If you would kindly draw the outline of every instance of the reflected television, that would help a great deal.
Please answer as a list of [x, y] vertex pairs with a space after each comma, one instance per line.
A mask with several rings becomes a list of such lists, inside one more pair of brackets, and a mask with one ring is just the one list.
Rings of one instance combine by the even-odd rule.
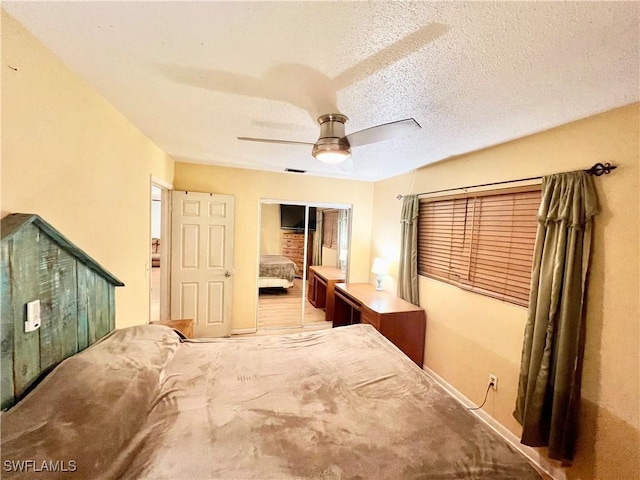
[[[280, 204], [280, 211], [281, 229], [303, 232], [305, 228], [305, 206], [297, 205], [290, 205]], [[316, 207], [309, 207], [309, 231], [316, 231]]]

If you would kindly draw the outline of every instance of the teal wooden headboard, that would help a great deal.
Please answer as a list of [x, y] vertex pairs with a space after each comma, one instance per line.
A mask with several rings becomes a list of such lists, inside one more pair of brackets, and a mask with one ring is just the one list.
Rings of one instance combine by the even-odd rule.
[[[40, 217], [33, 214], [11, 214], [1, 219], [0, 242], [0, 310], [1, 318], [0, 331], [1, 409], [8, 408], [18, 401], [36, 380], [66, 358], [82, 350], [113, 330], [115, 325], [115, 287], [125, 285]], [[27, 303], [40, 299], [41, 326], [38, 330], [26, 333]]]

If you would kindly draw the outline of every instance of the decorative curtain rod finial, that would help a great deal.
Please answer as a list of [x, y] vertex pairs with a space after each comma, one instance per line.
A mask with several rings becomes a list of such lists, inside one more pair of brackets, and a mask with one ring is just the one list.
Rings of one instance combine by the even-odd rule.
[[589, 169], [584, 171], [590, 174], [596, 176], [600, 176], [604, 174], [609, 174], [613, 170], [618, 167], [609, 163], [597, 163]]
[[403, 196], [402, 194], [398, 194], [396, 198], [399, 200], [400, 200], [404, 197]]

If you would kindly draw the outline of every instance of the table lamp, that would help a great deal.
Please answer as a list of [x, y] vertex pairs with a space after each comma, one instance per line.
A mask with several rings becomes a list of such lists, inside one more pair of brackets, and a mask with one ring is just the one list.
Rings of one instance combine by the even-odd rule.
[[377, 274], [377, 280], [376, 288], [377, 292], [382, 290], [381, 282], [382, 282], [383, 275], [388, 274], [389, 266], [389, 262], [385, 259], [381, 257], [376, 257], [373, 262], [372, 273]]

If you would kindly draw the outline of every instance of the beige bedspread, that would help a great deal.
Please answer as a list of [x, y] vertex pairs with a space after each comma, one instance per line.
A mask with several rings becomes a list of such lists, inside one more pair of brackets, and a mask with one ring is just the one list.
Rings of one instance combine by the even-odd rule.
[[[226, 478], [284, 479], [291, 478], [336, 479], [392, 479], [411, 478], [434, 479], [527, 479], [540, 478], [524, 459], [429, 379], [425, 373], [368, 325], [353, 326], [294, 335], [253, 337], [173, 344], [166, 327], [135, 327], [143, 331], [153, 328], [159, 333], [151, 356], [166, 357], [166, 362], [154, 360], [153, 365], [163, 364], [157, 377], [145, 376], [150, 385], [143, 389], [151, 400], [138, 400], [130, 415], [112, 404], [129, 400], [110, 396], [99, 404], [115, 425], [121, 425], [117, 438], [130, 437], [113, 452], [113, 436], [107, 425], [89, 438], [78, 438], [77, 432], [86, 418], [74, 419], [78, 412], [66, 412], [64, 402], [56, 404], [63, 418], [40, 418], [35, 401], [20, 413], [18, 422], [3, 422], [3, 460], [30, 455], [26, 444], [21, 444], [21, 431], [37, 430], [47, 446], [31, 450], [31, 458], [76, 458], [80, 478], [105, 477], [164, 479]], [[96, 449], [86, 448], [81, 452], [73, 452], [73, 441], [65, 442], [64, 451], [57, 448], [55, 440], [74, 437], [77, 445], [93, 444], [114, 457], [96, 463]], [[25, 401], [40, 393], [51, 394], [52, 382], [40, 386]], [[70, 478], [69, 474], [60, 476], [39, 474], [38, 478]], [[144, 370], [139, 359], [132, 368], [139, 373]], [[129, 374], [134, 385], [141, 376]], [[5, 414], [5, 419], [15, 415], [13, 409]], [[130, 423], [135, 433], [121, 426]], [[10, 471], [16, 477], [29, 477]]]
[[259, 277], [281, 278], [291, 282], [294, 280], [295, 276], [298, 271], [298, 268], [295, 262], [284, 256], [278, 255], [262, 255], [260, 258], [260, 266]]

